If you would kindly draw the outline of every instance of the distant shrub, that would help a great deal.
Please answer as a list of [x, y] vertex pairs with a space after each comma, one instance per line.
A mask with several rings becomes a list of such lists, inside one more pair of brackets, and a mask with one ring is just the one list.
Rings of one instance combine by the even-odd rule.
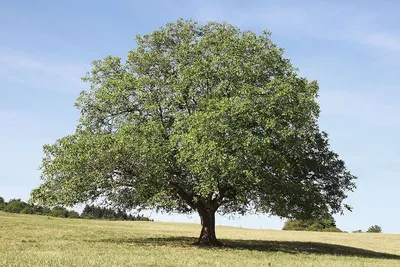
[[23, 214], [34, 214], [35, 212], [34, 207], [33, 207], [29, 205], [28, 205], [23, 209], [22, 209], [20, 213]]
[[359, 229], [360, 230], [356, 230], [352, 232], [354, 233], [363, 233], [363, 231]]
[[340, 229], [336, 227], [335, 219], [331, 216], [327, 216], [326, 218], [318, 219], [301, 220], [299, 219], [288, 220], [285, 224], [282, 230], [303, 231], [313, 231], [334, 232], [341, 232], [341, 230]]
[[43, 207], [42, 212], [41, 214], [44, 215], [49, 216], [51, 213], [51, 209], [47, 207]]
[[303, 220], [298, 220], [292, 219], [294, 220], [290, 220], [286, 221], [282, 230], [287, 230], [300, 231], [305, 229], [309, 227], [312, 223], [311, 221]]
[[367, 231], [367, 233], [380, 233], [382, 232], [382, 228], [381, 227], [377, 225], [372, 225], [374, 226], [369, 227]]
[[51, 213], [51, 209], [47, 207], [37, 206], [33, 206], [34, 213], [32, 214], [40, 215], [49, 216]]
[[28, 206], [28, 204], [24, 202], [19, 199], [13, 199], [9, 201], [4, 209], [4, 211], [12, 213], [20, 213], [24, 208]]
[[346, 231], [342, 231], [342, 230], [336, 227], [327, 227], [329, 228], [325, 228], [320, 231], [325, 232], [341, 232], [346, 233]]
[[3, 211], [5, 209], [6, 205], [5, 201], [3, 197], [0, 197], [0, 211]]
[[128, 216], [128, 220], [133, 221], [153, 221], [153, 220], [149, 218], [139, 214], [140, 215], [130, 215]]
[[68, 216], [70, 218], [80, 218], [80, 216], [78, 212], [74, 211], [69, 211]]
[[57, 206], [55, 207], [51, 210], [50, 215], [53, 217], [59, 217], [64, 218], [68, 217], [68, 213], [69, 213], [67, 209], [63, 207]]

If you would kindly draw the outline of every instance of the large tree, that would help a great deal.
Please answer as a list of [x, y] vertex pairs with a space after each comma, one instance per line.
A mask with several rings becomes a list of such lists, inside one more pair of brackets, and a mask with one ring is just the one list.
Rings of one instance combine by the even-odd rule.
[[345, 164], [329, 147], [327, 135], [318, 128], [319, 107], [316, 102], [318, 83], [298, 76], [296, 70], [283, 55], [283, 51], [271, 41], [269, 32], [265, 31], [261, 35], [248, 31], [243, 31], [226, 23], [211, 22], [204, 25], [191, 21], [179, 20], [147, 35], [137, 36], [135, 48], [129, 52], [125, 61], [112, 56], [93, 62], [93, 68], [83, 80], [90, 84], [90, 89], [82, 92], [76, 103], [81, 116], [75, 133], [58, 140], [52, 145], [45, 145], [42, 169], [42, 185], [32, 192], [32, 201], [46, 204], [70, 206], [79, 203], [100, 199], [122, 208], [147, 208], [182, 213], [199, 212], [202, 228], [198, 243], [204, 245], [220, 245], [215, 233], [215, 214], [259, 212], [287, 218], [307, 218], [340, 212], [350, 207], [343, 203], [348, 191], [353, 191], [355, 177], [346, 170]]

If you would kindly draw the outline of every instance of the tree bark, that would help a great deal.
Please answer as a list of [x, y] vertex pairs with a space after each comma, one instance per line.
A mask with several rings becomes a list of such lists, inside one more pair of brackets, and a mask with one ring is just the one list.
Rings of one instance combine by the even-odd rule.
[[201, 246], [222, 246], [223, 244], [216, 238], [215, 225], [215, 211], [209, 210], [203, 209], [205, 208], [199, 208], [198, 211], [201, 221], [202, 228], [198, 241], [194, 244]]

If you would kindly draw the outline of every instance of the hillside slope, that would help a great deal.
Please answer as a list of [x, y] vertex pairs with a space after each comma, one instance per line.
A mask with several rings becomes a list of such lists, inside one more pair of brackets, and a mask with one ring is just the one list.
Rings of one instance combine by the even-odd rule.
[[199, 234], [200, 225], [191, 224], [144, 222], [119, 222], [53, 218], [42, 216], [0, 213], [0, 266], [227, 266], [231, 267], [238, 266], [400, 266], [400, 235], [302, 232], [256, 230], [227, 227], [217, 227], [217, 235], [228, 247], [216, 249], [198, 248], [191, 245]]

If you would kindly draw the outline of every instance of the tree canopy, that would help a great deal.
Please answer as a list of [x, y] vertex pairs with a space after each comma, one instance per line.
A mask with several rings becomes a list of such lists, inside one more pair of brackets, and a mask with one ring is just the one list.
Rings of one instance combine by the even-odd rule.
[[202, 25], [193, 21], [179, 20], [148, 34], [136, 37], [136, 47], [129, 52], [125, 61], [118, 57], [110, 56], [93, 62], [93, 69], [83, 79], [91, 87], [81, 93], [75, 104], [82, 114], [75, 133], [57, 140], [54, 144], [44, 146], [44, 157], [42, 167], [42, 184], [32, 192], [32, 202], [70, 205], [100, 199], [122, 208], [148, 208], [185, 213], [197, 211], [203, 223], [198, 243], [206, 245], [219, 245], [215, 232], [215, 213], [237, 213], [260, 212], [287, 218], [309, 218], [342, 211], [350, 206], [343, 203], [347, 193], [355, 188], [353, 175], [347, 170], [344, 162], [330, 149], [327, 134], [318, 128], [319, 106], [316, 101], [319, 88], [317, 83], [298, 76], [297, 71], [283, 55], [283, 50], [273, 43], [267, 30], [260, 34], [249, 31], [243, 31], [229, 24], [212, 22]]

